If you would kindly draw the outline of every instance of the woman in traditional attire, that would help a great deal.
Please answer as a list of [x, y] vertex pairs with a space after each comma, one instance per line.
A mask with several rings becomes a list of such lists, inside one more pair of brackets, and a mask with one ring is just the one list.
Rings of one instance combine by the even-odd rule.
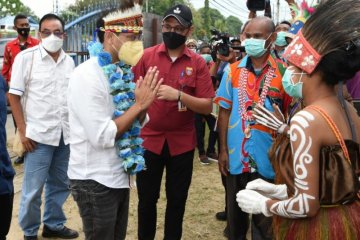
[[271, 118], [271, 112], [262, 120], [280, 128], [290, 138], [292, 162], [283, 160], [287, 158], [281, 152], [277, 152], [277, 160], [283, 170], [278, 172], [286, 184], [278, 185], [268, 183], [258, 180], [248, 183], [246, 189], [241, 191], [237, 195], [237, 200], [243, 211], [256, 214], [262, 213], [268, 216], [275, 215], [274, 234], [276, 239], [360, 239], [360, 200], [359, 196], [360, 184], [359, 180], [360, 172], [360, 121], [354, 108], [336, 91], [335, 86], [352, 77], [360, 70], [360, 2], [356, 0], [328, 0], [321, 4], [286, 50], [284, 56], [290, 65], [283, 78], [284, 88], [290, 96], [302, 97], [305, 108], [294, 115], [290, 123], [290, 128], [287, 132], [285, 125]]

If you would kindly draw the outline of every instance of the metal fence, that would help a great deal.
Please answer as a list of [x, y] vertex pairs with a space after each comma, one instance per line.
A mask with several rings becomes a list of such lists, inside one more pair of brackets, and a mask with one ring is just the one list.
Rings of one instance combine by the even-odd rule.
[[[89, 42], [93, 40], [94, 33], [96, 29], [96, 22], [103, 12], [112, 9], [120, 8], [120, 0], [100, 0], [95, 2], [79, 13], [68, 17], [69, 18], [64, 20], [66, 21], [65, 29], [67, 36], [66, 40], [64, 42], [64, 49], [74, 60], [76, 65], [77, 65], [88, 59], [89, 55], [88, 56], [87, 46]], [[146, 13], [144, 15], [144, 46], [149, 47], [161, 42], [161, 17], [154, 14]]]
[[82, 11], [78, 14], [70, 16], [66, 21], [65, 29], [67, 36], [66, 41], [64, 41], [64, 48], [74, 59], [76, 65], [86, 60], [88, 56], [87, 46], [90, 41], [92, 41], [94, 33], [96, 29], [96, 22], [103, 12], [108, 10], [118, 8], [120, 7], [120, 1], [116, 0], [109, 0], [105, 1], [101, 1], [95, 2]]

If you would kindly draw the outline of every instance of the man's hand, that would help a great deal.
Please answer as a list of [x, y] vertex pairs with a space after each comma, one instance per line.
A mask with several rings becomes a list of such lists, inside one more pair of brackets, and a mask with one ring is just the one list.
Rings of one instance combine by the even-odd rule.
[[24, 147], [26, 152], [33, 152], [35, 150], [36, 146], [36, 142], [31, 139], [26, 137], [25, 134], [26, 131], [19, 131], [19, 130], [18, 128], [19, 133], [20, 135], [21, 143], [22, 143]]
[[158, 92], [163, 79], [158, 80], [158, 76], [159, 72], [156, 67], [150, 67], [147, 72], [144, 78], [140, 77], [140, 79], [136, 82], [135, 95], [135, 100], [136, 104], [138, 104], [142, 110], [144, 110], [148, 108], [155, 98]]
[[219, 170], [223, 176], [228, 176], [229, 172], [229, 157], [227, 152], [225, 151], [220, 151], [218, 161]]
[[161, 85], [157, 94], [157, 98], [161, 100], [173, 101], [177, 101], [179, 96], [179, 90], [173, 88], [167, 85]]

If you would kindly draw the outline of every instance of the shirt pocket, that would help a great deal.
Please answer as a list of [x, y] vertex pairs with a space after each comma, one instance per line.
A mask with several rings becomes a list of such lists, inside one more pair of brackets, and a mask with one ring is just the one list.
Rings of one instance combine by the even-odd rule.
[[196, 83], [195, 81], [196, 79], [194, 75], [190, 75], [192, 76], [184, 76], [181, 82], [182, 91], [191, 95], [194, 95], [195, 93]]
[[51, 89], [52, 85], [52, 82], [50, 78], [50, 74], [49, 69], [45, 68], [37, 68], [33, 70], [30, 80], [29, 86], [31, 86], [32, 90], [36, 90], [45, 91], [45, 92], [50, 89]]

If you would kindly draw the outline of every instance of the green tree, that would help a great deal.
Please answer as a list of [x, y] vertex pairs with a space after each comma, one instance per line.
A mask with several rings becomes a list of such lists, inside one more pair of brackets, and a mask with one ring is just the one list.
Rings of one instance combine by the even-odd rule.
[[38, 19], [34, 13], [30, 8], [26, 6], [19, 0], [0, 0], [0, 17], [4, 17], [8, 15], [14, 16], [17, 14], [21, 13], [34, 18], [34, 19]]
[[228, 16], [230, 17], [226, 18], [226, 22], [227, 32], [232, 36], [238, 36], [240, 32], [241, 28], [243, 24], [238, 18], [233, 16]]
[[[189, 5], [189, 1], [185, 0], [148, 0], [148, 4], [149, 12], [152, 13], [162, 16], [163, 16], [167, 9], [174, 5], [179, 4], [184, 4]], [[143, 0], [144, 6], [146, 1], [144, 0], [144, 2]]]
[[205, 0], [204, 4], [205, 4], [203, 15], [204, 25], [204, 29], [206, 33], [210, 32], [210, 13], [209, 0]]
[[[210, 29], [215, 28], [215, 22], [218, 20], [226, 22], [224, 17], [218, 10], [211, 8], [210, 7], [207, 13], [207, 10], [204, 8], [200, 8], [198, 11], [203, 19], [205, 19], [207, 15], [210, 19], [208, 26], [204, 27]], [[222, 29], [217, 29], [220, 30]]]

